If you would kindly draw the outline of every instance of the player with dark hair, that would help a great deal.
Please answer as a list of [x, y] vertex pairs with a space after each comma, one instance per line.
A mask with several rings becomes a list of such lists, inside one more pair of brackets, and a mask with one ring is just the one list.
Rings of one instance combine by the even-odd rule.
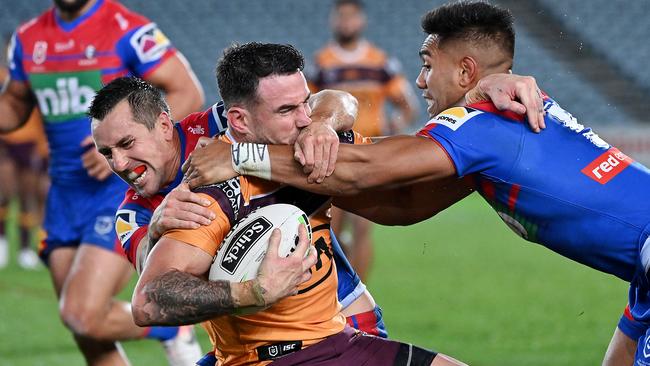
[[[461, 2], [446, 5], [433, 10], [423, 17], [422, 26], [427, 35], [420, 52], [423, 65], [416, 84], [422, 89], [432, 120], [414, 137], [403, 136], [387, 139], [369, 146], [341, 146], [335, 172], [321, 184], [311, 184], [299, 174], [301, 170], [294, 163], [289, 149], [279, 146], [270, 147], [269, 160], [252, 167], [234, 165], [236, 170], [247, 174], [267, 176], [276, 181], [327, 194], [355, 194], [367, 189], [402, 185], [402, 188], [368, 192], [347, 200], [346, 208], [383, 223], [410, 224], [427, 218], [467, 195], [474, 186], [510, 228], [525, 239], [539, 243], [568, 258], [631, 282], [629, 315], [642, 325], [636, 357], [642, 364], [648, 358], [643, 351], [650, 338], [645, 329], [650, 319], [647, 271], [650, 261], [647, 246], [650, 241], [650, 171], [604, 141], [549, 98], [544, 100], [546, 130], [538, 135], [528, 130], [521, 115], [500, 112], [490, 103], [477, 103], [464, 106], [466, 92], [488, 74], [509, 71], [513, 61], [514, 39], [511, 14], [507, 11], [483, 2]], [[226, 179], [237, 173], [223, 171], [231, 166], [218, 160], [226, 158], [228, 146], [215, 143], [196, 153], [187, 165], [192, 178], [206, 172], [209, 179], [191, 181], [190, 185]], [[612, 341], [605, 364], [632, 363], [635, 339], [622, 334], [627, 331], [624, 318]], [[448, 190], [431, 191], [442, 183], [449, 184]], [[318, 173], [311, 177], [317, 180], [321, 178]]]
[[132, 272], [120, 249], [113, 231], [113, 218], [126, 185], [113, 175], [104, 158], [95, 150], [90, 133], [90, 120], [85, 113], [95, 93], [102, 85], [119, 76], [138, 75], [164, 90], [177, 116], [183, 116], [199, 108], [203, 101], [202, 91], [186, 61], [154, 23], [111, 0], [54, 0], [54, 6], [18, 28], [13, 36], [9, 50], [10, 81], [0, 95], [0, 132], [12, 131], [24, 124], [35, 105], [42, 114], [50, 149], [50, 167], [51, 185], [48, 195], [44, 226], [47, 236], [40, 248], [40, 257], [48, 266], [59, 303], [59, 311], [64, 324], [73, 332], [75, 340], [87, 363], [94, 365], [120, 365], [128, 362], [117, 341], [144, 338], [161, 340], [171, 365], [191, 365], [202, 354], [191, 327], [139, 327], [135, 325], [128, 303], [112, 299], [126, 284]]
[[[235, 365], [254, 362], [264, 365], [281, 356], [274, 364], [283, 365], [308, 363], [324, 356], [329, 364], [351, 363], [366, 360], [377, 365], [392, 365], [409, 360], [416, 365], [450, 365], [459, 363], [448, 358], [413, 346], [359, 333], [346, 326], [337, 297], [337, 277], [333, 257], [327, 213], [329, 197], [311, 194], [258, 179], [240, 177], [223, 184], [204, 187], [196, 191], [201, 200], [207, 200], [209, 211], [216, 216], [208, 225], [187, 229], [170, 230], [160, 238], [148, 257], [133, 297], [133, 313], [138, 324], [184, 324], [203, 321], [214, 344], [220, 365]], [[302, 129], [311, 124], [310, 94], [302, 72], [302, 56], [291, 46], [272, 44], [249, 43], [233, 46], [226, 50], [217, 68], [217, 76], [229, 128], [221, 139], [227, 141], [258, 141], [293, 144]], [[305, 248], [286, 259], [274, 258], [276, 262], [298, 260], [298, 275], [311, 267], [311, 279], [289, 292], [296, 294], [279, 300], [271, 307], [251, 315], [229, 315], [236, 307], [248, 305], [268, 305], [278, 300], [277, 292], [271, 290], [284, 282], [281, 276], [264, 276], [265, 271], [249, 285], [265, 299], [261, 304], [247, 291], [240, 297], [239, 289], [247, 287], [246, 283], [233, 285], [223, 281], [208, 282], [206, 276], [218, 247], [233, 224], [255, 208], [280, 202], [298, 205], [308, 214], [314, 231], [313, 238], [314, 250], [311, 264], [303, 269], [301, 258]], [[101, 91], [95, 103], [108, 102], [108, 108], [96, 108], [109, 113], [99, 113], [93, 124], [94, 135], [99, 150], [109, 159], [111, 166], [144, 195], [159, 179], [161, 172], [154, 172], [154, 160], [170, 157], [168, 153], [153, 157], [153, 152], [166, 152], [170, 140], [179, 137], [164, 110], [159, 114], [156, 126], [150, 131], [130, 111], [134, 106], [128, 96], [116, 105], [109, 84], [105, 99]], [[360, 136], [349, 133], [340, 137], [347, 142], [359, 141]], [[264, 268], [283, 271], [279, 265]], [[118, 131], [130, 131], [125, 137]]]

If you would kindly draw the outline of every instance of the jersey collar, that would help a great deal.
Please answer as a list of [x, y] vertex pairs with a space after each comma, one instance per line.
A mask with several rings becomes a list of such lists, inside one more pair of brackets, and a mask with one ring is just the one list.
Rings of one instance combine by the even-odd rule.
[[77, 18], [72, 21], [67, 22], [61, 19], [57, 8], [54, 8], [54, 12], [55, 18], [57, 25], [65, 31], [69, 32], [73, 30], [81, 23], [97, 12], [97, 11], [103, 4], [105, 0], [97, 0], [95, 4], [86, 12]]

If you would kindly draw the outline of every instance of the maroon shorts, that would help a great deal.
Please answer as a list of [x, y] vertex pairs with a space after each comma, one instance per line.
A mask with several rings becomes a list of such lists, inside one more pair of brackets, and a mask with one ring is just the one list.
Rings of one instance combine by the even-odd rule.
[[16, 164], [16, 168], [22, 170], [30, 169], [37, 172], [47, 172], [47, 163], [45, 159], [39, 155], [36, 149], [36, 143], [32, 142], [18, 143], [9, 143], [3, 140], [0, 140], [0, 151], [11, 159]]
[[354, 366], [411, 366], [430, 365], [437, 353], [411, 345], [358, 332], [347, 326], [342, 332], [327, 338], [320, 342], [296, 352], [290, 353], [275, 360], [271, 365], [276, 366], [304, 365], [321, 366], [347, 365]]

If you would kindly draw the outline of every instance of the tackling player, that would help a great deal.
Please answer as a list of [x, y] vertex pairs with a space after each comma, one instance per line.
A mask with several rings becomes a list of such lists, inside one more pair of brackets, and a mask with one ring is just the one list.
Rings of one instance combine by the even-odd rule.
[[113, 175], [104, 159], [94, 148], [90, 134], [90, 122], [85, 113], [97, 89], [114, 78], [125, 75], [138, 75], [163, 88], [176, 114], [183, 116], [197, 109], [203, 102], [202, 91], [183, 56], [174, 49], [155, 23], [111, 0], [54, 0], [54, 7], [19, 27], [12, 38], [9, 53], [10, 80], [0, 95], [0, 131], [5, 132], [17, 129], [26, 121], [34, 106], [38, 106], [43, 118], [50, 149], [50, 165], [51, 187], [49, 191], [44, 226], [47, 236], [40, 249], [41, 258], [48, 266], [59, 302], [60, 317], [71, 331], [88, 365], [120, 365], [128, 362], [116, 341], [147, 337], [162, 341], [171, 365], [191, 365], [201, 353], [191, 328], [139, 327], [135, 325], [128, 304], [113, 299], [131, 275], [130, 265], [123, 257], [113, 230], [113, 217], [126, 185]]
[[[208, 186], [198, 191], [202, 200], [207, 200], [209, 209], [216, 217], [207, 225], [192, 229], [178, 229], [165, 233], [150, 253], [133, 297], [135, 319], [141, 324], [182, 324], [204, 321], [221, 365], [235, 365], [253, 363], [266, 364], [283, 355], [277, 364], [305, 364], [322, 357], [328, 357], [324, 365], [356, 362], [353, 353], [358, 361], [390, 365], [412, 359], [414, 364], [452, 365], [458, 363], [444, 356], [411, 346], [356, 332], [346, 327], [337, 298], [337, 277], [333, 257], [327, 213], [329, 197], [311, 194], [258, 179], [248, 179], [241, 177], [220, 185]], [[294, 143], [302, 127], [310, 125], [309, 91], [301, 71], [303, 60], [299, 52], [290, 46], [252, 43], [226, 49], [217, 69], [220, 92], [224, 98], [229, 127], [223, 140], [234, 142], [238, 140]], [[267, 305], [278, 299], [274, 296], [266, 299], [264, 295], [274, 293], [269, 286], [282, 280], [277, 276], [262, 276], [250, 282], [259, 290], [257, 301], [243, 303], [239, 291], [244, 285], [220, 281], [210, 282], [205, 278], [219, 245], [234, 222], [256, 208], [278, 202], [290, 203], [299, 206], [309, 214], [314, 232], [313, 242], [315, 246], [310, 279], [292, 291], [295, 295], [280, 300], [271, 307], [252, 315], [237, 316], [229, 315], [235, 307], [248, 304]], [[164, 108], [148, 108], [149, 104], [159, 106], [159, 102], [137, 106], [141, 110], [157, 112], [148, 114], [150, 129], [135, 121], [142, 117], [138, 112], [132, 115], [129, 101], [146, 99], [127, 95], [140, 93], [144, 88], [122, 88], [121, 94], [109, 84], [98, 96], [94, 102], [103, 113], [96, 115], [94, 130], [98, 148], [108, 157], [113, 167], [132, 183], [140, 192], [147, 193], [167, 178], [154, 167], [163, 165], [149, 163], [168, 155], [147, 157], [145, 149], [156, 147], [153, 151], [166, 151], [165, 146], [177, 135]], [[265, 260], [281, 261], [301, 258], [304, 248], [298, 255], [283, 259], [268, 255]], [[180, 155], [176, 152], [173, 175], [179, 177]], [[118, 130], [131, 132], [123, 138]], [[364, 347], [366, 354], [354, 354]], [[331, 347], [342, 348], [335, 354]], [[345, 138], [354, 139], [354, 135], [348, 133]]]
[[[513, 61], [514, 37], [511, 14], [487, 3], [456, 3], [433, 10], [425, 15], [421, 24], [427, 35], [420, 52], [423, 64], [417, 83], [422, 90], [432, 119], [417, 137], [399, 136], [368, 146], [341, 146], [334, 175], [316, 186], [297, 176], [300, 170], [291, 159], [290, 151], [280, 146], [270, 148], [270, 160], [257, 163], [255, 167], [235, 165], [235, 170], [323, 193], [353, 194], [365, 189], [401, 185], [401, 189], [368, 192], [347, 200], [346, 208], [384, 223], [410, 224], [429, 217], [465, 196], [473, 186], [488, 201], [507, 225], [525, 239], [539, 243], [571, 259], [631, 282], [629, 315], [640, 325], [641, 332], [622, 325], [616, 330], [605, 364], [629, 364], [633, 362], [636, 337], [641, 336], [636, 353], [638, 364], [648, 363], [647, 348], [650, 336], [646, 329], [650, 319], [647, 270], [650, 266], [650, 189], [650, 171], [601, 139], [548, 97], [545, 102], [547, 130], [539, 136], [527, 130], [520, 115], [498, 112], [490, 103], [479, 103], [463, 107], [463, 95], [485, 75], [509, 70]], [[223, 171], [228, 165], [222, 163], [228, 146], [214, 143], [195, 153], [188, 165], [190, 174], [205, 172], [208, 166], [218, 166], [210, 172], [222, 174], [217, 181], [229, 178]], [[431, 192], [441, 182], [445, 182], [456, 190]], [[209, 150], [218, 158], [205, 165]], [[453, 177], [468, 177], [458, 181]]]

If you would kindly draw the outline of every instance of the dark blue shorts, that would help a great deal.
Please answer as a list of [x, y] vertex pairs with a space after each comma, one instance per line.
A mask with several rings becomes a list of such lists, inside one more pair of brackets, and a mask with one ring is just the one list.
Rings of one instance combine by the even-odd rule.
[[93, 245], [121, 254], [121, 247], [118, 243], [114, 227], [114, 219], [116, 211], [124, 196], [127, 186], [119, 177], [113, 175], [103, 182], [93, 182], [81, 184], [77, 187], [58, 185], [53, 183], [48, 194], [44, 224], [44, 229], [47, 235], [39, 250], [39, 255], [43, 261], [47, 265], [50, 253], [57, 248], [66, 247], [78, 247], [81, 243]]

